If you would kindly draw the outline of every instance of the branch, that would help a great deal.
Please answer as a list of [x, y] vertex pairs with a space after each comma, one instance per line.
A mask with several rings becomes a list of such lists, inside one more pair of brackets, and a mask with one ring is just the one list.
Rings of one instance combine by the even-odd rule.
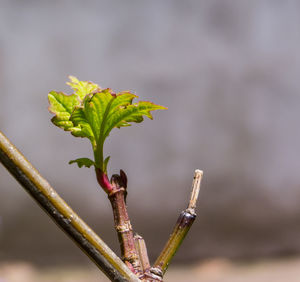
[[114, 217], [115, 228], [117, 232], [121, 250], [122, 259], [125, 263], [132, 271], [134, 273], [138, 275], [142, 275], [142, 272], [138, 253], [136, 249], [132, 227], [130, 221], [127, 210], [126, 201], [126, 196], [127, 192], [126, 190], [127, 182], [127, 178], [124, 172], [121, 170], [119, 175], [113, 175], [111, 181], [111, 192], [107, 195], [111, 203]]
[[104, 273], [111, 281], [140, 281], [117, 256], [92, 230], [67, 204], [56, 192], [51, 186], [0, 131], [0, 161], [9, 171], [23, 187], [38, 203], [44, 210], [65, 233], [74, 241]]
[[136, 234], [134, 236], [135, 245], [138, 253], [142, 271], [145, 273], [149, 272], [150, 268], [150, 264], [149, 260], [146, 246], [145, 241], [140, 235]]
[[193, 180], [191, 197], [188, 206], [186, 210], [182, 211], [179, 217], [171, 235], [163, 250], [160, 255], [155, 262], [153, 267], [151, 268], [150, 272], [162, 278], [167, 269], [169, 264], [185, 237], [193, 223], [196, 217], [196, 211], [195, 213], [196, 206], [196, 202], [199, 194], [200, 186], [203, 174], [202, 170], [196, 170], [194, 176], [194, 180]]

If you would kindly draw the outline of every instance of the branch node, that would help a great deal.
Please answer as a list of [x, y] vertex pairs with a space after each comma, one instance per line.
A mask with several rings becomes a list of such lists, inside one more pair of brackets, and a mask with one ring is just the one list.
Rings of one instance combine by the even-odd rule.
[[123, 233], [127, 232], [132, 231], [132, 227], [130, 222], [124, 222], [124, 223], [120, 225], [116, 225], [115, 228], [118, 231], [116, 232]]
[[150, 270], [150, 272], [152, 275], [156, 275], [154, 276], [162, 281], [163, 273], [161, 269], [156, 267], [152, 267]]

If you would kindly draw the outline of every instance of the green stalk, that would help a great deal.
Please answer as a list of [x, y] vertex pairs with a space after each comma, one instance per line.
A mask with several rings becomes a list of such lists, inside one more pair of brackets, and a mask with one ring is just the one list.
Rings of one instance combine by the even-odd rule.
[[116, 97], [114, 96], [113, 95], [105, 110], [105, 112], [103, 116], [103, 119], [101, 123], [100, 130], [99, 138], [97, 141], [97, 147], [96, 151], [95, 160], [96, 165], [97, 165], [101, 164], [100, 168], [106, 175], [107, 173], [106, 168], [104, 162], [104, 153], [103, 155], [104, 142], [106, 138], [104, 135], [105, 124], [107, 119], [110, 108], [113, 101]]
[[100, 165], [99, 169], [100, 168], [104, 173], [104, 169], [103, 165], [104, 161], [103, 152], [104, 142], [100, 143], [102, 144], [98, 144], [97, 143], [96, 148], [94, 151], [94, 156], [95, 162], [97, 166]]
[[189, 204], [186, 210], [182, 211], [179, 217], [171, 235], [163, 250], [155, 262], [153, 266], [150, 271], [152, 273], [162, 278], [166, 271], [171, 260], [180, 246], [196, 218], [196, 213], [195, 211], [196, 207], [196, 203], [199, 193], [201, 181], [203, 174], [203, 172], [199, 170], [196, 170], [194, 176], [192, 188], [192, 192]]
[[23, 187], [37, 202], [44, 210], [67, 235], [72, 239], [105, 274], [111, 281], [140, 281], [118, 257], [97, 235], [67, 204], [56, 192], [50, 185], [13, 145], [0, 130], [0, 161], [9, 171]]

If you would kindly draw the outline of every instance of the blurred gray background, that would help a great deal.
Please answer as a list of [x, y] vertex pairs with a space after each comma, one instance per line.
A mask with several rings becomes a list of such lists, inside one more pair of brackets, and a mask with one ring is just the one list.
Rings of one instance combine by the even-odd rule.
[[[138, 1], [34, 1], [0, 0], [0, 128], [36, 167], [63, 197], [112, 248], [118, 250], [117, 237], [113, 229], [111, 208], [104, 192], [98, 188], [93, 170], [68, 165], [69, 160], [80, 157], [92, 157], [92, 151], [88, 140], [75, 138], [51, 124], [48, 110], [47, 93], [51, 90], [60, 90], [71, 93], [65, 83], [70, 73], [82, 80], [89, 80], [116, 91], [131, 90], [141, 98], [169, 107], [168, 111], [155, 112], [153, 121], [149, 120], [126, 129], [114, 130], [105, 145], [105, 154], [110, 156], [109, 173], [116, 173], [121, 168], [127, 172], [129, 180], [129, 211], [134, 229], [145, 237], [152, 260], [156, 257], [167, 239], [180, 211], [185, 208], [189, 195], [194, 169], [199, 168], [205, 172], [198, 208], [198, 218], [175, 259], [178, 263], [212, 257], [248, 258], [297, 254], [300, 250], [300, 176], [299, 172], [300, 66], [300, 1], [235, 0], [185, 1], [166, 0]], [[89, 262], [22, 189], [4, 168], [0, 165], [0, 260], [25, 260], [40, 264]]]

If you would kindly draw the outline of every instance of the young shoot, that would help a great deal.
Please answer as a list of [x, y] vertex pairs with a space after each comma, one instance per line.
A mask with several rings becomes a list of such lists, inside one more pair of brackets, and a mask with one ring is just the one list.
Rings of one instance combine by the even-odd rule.
[[115, 94], [110, 88], [103, 89], [96, 84], [88, 81], [79, 81], [76, 77], [70, 76], [70, 81], [66, 83], [72, 88], [73, 92], [70, 96], [61, 92], [51, 91], [48, 95], [50, 105], [48, 110], [55, 115], [52, 119], [52, 123], [66, 131], [70, 131], [73, 136], [88, 138], [92, 145], [94, 156], [94, 160], [87, 158], [79, 158], [68, 163], [77, 163], [79, 167], [85, 166], [88, 167], [94, 166], [96, 171], [98, 181], [102, 188], [109, 194], [111, 187], [107, 174], [107, 166], [110, 156], [104, 157], [103, 149], [104, 143], [113, 128], [118, 128], [130, 126], [132, 122], [139, 123], [143, 121], [143, 115], [151, 119], [153, 118], [150, 112], [156, 110], [163, 110], [168, 108], [146, 101], [140, 101], [133, 104], [133, 100], [139, 97], [128, 91], [123, 91]]

